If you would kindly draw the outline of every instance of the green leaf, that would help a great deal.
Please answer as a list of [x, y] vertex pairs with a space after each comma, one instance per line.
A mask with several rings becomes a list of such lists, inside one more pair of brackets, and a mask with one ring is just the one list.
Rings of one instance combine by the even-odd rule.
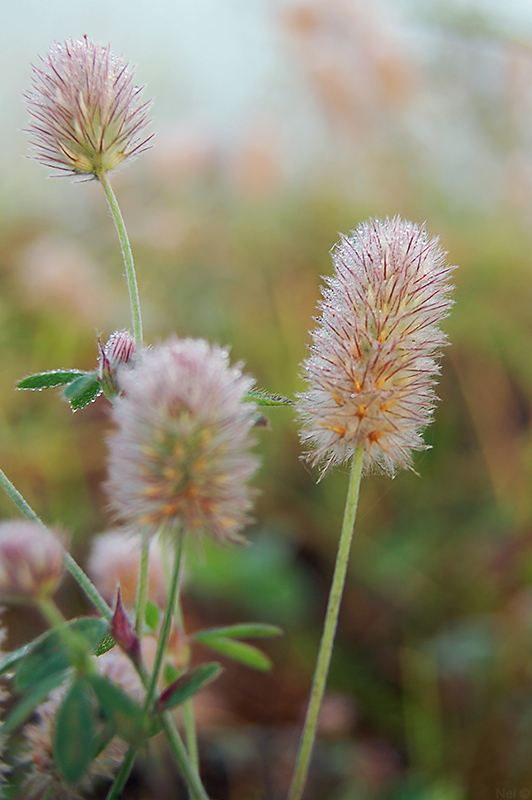
[[223, 627], [206, 629], [193, 634], [192, 638], [201, 643], [203, 635], [212, 636], [221, 636], [227, 638], [237, 638], [266, 637], [282, 635], [283, 631], [278, 626], [260, 623], [241, 623]]
[[180, 677], [163, 692], [158, 700], [157, 707], [158, 712], [162, 712], [174, 708], [189, 698], [196, 694], [208, 683], [215, 679], [221, 671], [221, 665], [216, 662], [199, 665], [186, 674]]
[[89, 680], [100, 705], [101, 711], [104, 717], [111, 722], [117, 732], [124, 740], [133, 745], [140, 746], [148, 735], [145, 716], [142, 706], [128, 695], [124, 690], [103, 676], [98, 674], [89, 675]]
[[[21, 659], [15, 675], [14, 686], [17, 691], [22, 692], [32, 688], [37, 683], [46, 679], [51, 675], [64, 673], [71, 665], [72, 656], [65, 640], [64, 631], [53, 630], [47, 632], [32, 643]], [[95, 617], [85, 617], [70, 621], [65, 627], [73, 635], [77, 634], [86, 644], [88, 652], [93, 653], [104, 637], [108, 629], [108, 624], [105, 620]]]
[[293, 405], [293, 401], [281, 395], [270, 393], [260, 389], [251, 389], [244, 398], [246, 400], [255, 402], [258, 406], [272, 406]]
[[0, 676], [8, 672], [16, 666], [32, 648], [37, 640], [21, 647], [5, 656], [0, 662]]
[[84, 374], [76, 379], [68, 385], [63, 394], [68, 401], [73, 411], [79, 410], [91, 403], [100, 395], [102, 391], [99, 379], [94, 372], [90, 372]]
[[147, 626], [152, 632], [156, 632], [158, 630], [160, 619], [160, 610], [158, 606], [149, 599], [146, 604], [145, 617], [145, 622]]
[[33, 712], [36, 707], [47, 698], [52, 690], [62, 683], [64, 679], [64, 673], [55, 673], [40, 681], [32, 688], [12, 710], [5, 721], [2, 727], [2, 734], [7, 736], [22, 724]]
[[108, 632], [104, 636], [94, 651], [94, 655], [98, 657], [111, 650], [116, 646], [116, 642], [112, 634]]
[[163, 679], [165, 684], [168, 685], [172, 683], [180, 677], [182, 671], [178, 670], [176, 667], [169, 663], [166, 663], [163, 668]]
[[72, 685], [66, 695], [60, 707], [56, 717], [53, 747], [55, 765], [62, 777], [69, 783], [77, 783], [83, 776], [92, 760], [93, 748], [93, 743], [95, 736], [95, 709], [90, 684], [86, 678], [78, 678]]
[[56, 370], [33, 374], [20, 381], [15, 385], [17, 389], [40, 391], [44, 389], [53, 388], [70, 384], [77, 379], [88, 374], [92, 374], [85, 371], [77, 370], [68, 370], [58, 369]]
[[270, 670], [273, 662], [263, 653], [253, 646], [246, 643], [219, 636], [204, 634], [201, 638], [201, 644], [217, 652], [255, 669], [266, 671]]

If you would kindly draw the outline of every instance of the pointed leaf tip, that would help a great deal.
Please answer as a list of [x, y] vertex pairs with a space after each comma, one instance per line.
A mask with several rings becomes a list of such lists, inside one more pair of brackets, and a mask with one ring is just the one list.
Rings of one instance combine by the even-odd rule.
[[174, 708], [196, 694], [208, 683], [214, 680], [220, 673], [222, 668], [220, 664], [216, 662], [210, 662], [210, 663], [199, 665], [186, 674], [179, 677], [169, 686], [162, 692], [157, 703], [157, 710], [160, 712]]

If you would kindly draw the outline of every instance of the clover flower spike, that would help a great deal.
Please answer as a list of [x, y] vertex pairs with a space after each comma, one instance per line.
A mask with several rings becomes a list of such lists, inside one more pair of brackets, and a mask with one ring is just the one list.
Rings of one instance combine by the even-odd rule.
[[56, 43], [41, 60], [42, 65], [33, 67], [32, 88], [25, 96], [31, 118], [28, 130], [35, 159], [51, 169], [72, 174], [96, 177], [113, 169], [127, 159], [145, 150], [151, 137], [145, 135], [149, 104], [141, 100], [141, 90], [133, 84], [133, 73], [123, 60], [112, 55], [109, 47], [97, 45], [85, 37], [82, 41], [69, 40], [62, 44]]
[[257, 467], [257, 459], [247, 451], [252, 443], [250, 433], [256, 414], [254, 405], [244, 400], [253, 382], [243, 375], [239, 366], [230, 367], [226, 350], [210, 346], [203, 340], [179, 340], [174, 338], [147, 351], [139, 365], [119, 372], [122, 393], [115, 401], [113, 416], [118, 429], [109, 439], [109, 497], [118, 517], [128, 528], [154, 535], [160, 530], [177, 530], [194, 533], [205, 533], [219, 541], [240, 540], [239, 533], [247, 522], [253, 494], [246, 483]]
[[16, 602], [27, 602], [51, 596], [58, 587], [63, 575], [64, 561], [64, 549], [58, 537], [50, 530], [35, 522], [23, 520], [8, 520], [0, 523], [0, 597]]
[[308, 389], [298, 397], [298, 411], [303, 424], [302, 441], [310, 445], [309, 459], [314, 463], [325, 462], [324, 470], [351, 457], [358, 446], [364, 445], [365, 470], [377, 467], [392, 475], [398, 467], [412, 468], [412, 450], [426, 449], [421, 433], [430, 422], [435, 402], [434, 383], [439, 371], [436, 359], [447, 338], [438, 325], [451, 308], [449, 276], [454, 268], [445, 263], [445, 253], [436, 240], [429, 238], [424, 228], [396, 217], [387, 221], [371, 220], [362, 224], [349, 236], [344, 236], [332, 252], [336, 275], [327, 279], [328, 287], [324, 289], [319, 324], [314, 332], [311, 355], [302, 365]]

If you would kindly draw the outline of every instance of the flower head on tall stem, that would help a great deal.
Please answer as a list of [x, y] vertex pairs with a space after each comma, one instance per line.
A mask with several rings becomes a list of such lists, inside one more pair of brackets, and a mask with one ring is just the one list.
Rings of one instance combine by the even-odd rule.
[[227, 352], [202, 340], [179, 340], [174, 338], [147, 351], [141, 363], [133, 368], [119, 372], [122, 393], [115, 402], [112, 413], [118, 430], [109, 439], [109, 497], [116, 514], [127, 527], [154, 535], [160, 530], [176, 529], [194, 534], [204, 533], [220, 541], [240, 540], [240, 532], [248, 520], [253, 494], [247, 483], [257, 467], [257, 459], [249, 453], [256, 409], [244, 399], [252, 385], [251, 379], [243, 375], [239, 366], [230, 366]]
[[146, 135], [147, 116], [149, 103], [142, 101], [140, 89], [134, 85], [132, 71], [123, 60], [111, 54], [109, 46], [103, 47], [85, 37], [80, 41], [69, 40], [63, 43], [55, 43], [41, 60], [41, 65], [33, 67], [32, 88], [25, 96], [31, 117], [29, 132], [34, 156], [40, 163], [58, 172], [97, 177], [113, 169], [127, 159], [145, 150], [151, 137]]
[[364, 446], [364, 468], [379, 467], [391, 475], [399, 467], [412, 467], [412, 451], [426, 448], [421, 433], [430, 422], [435, 400], [434, 383], [439, 370], [435, 357], [447, 338], [438, 325], [451, 308], [449, 276], [454, 268], [445, 263], [445, 253], [435, 239], [430, 239], [424, 228], [396, 217], [385, 221], [371, 220], [362, 224], [349, 236], [344, 236], [333, 252], [335, 275], [327, 280], [328, 286], [323, 292], [319, 325], [314, 332], [310, 358], [304, 364], [304, 375], [308, 384], [307, 390], [299, 396], [298, 410], [304, 425], [301, 439], [310, 445], [309, 458], [315, 463], [325, 461], [325, 468], [350, 458], [359, 444]]

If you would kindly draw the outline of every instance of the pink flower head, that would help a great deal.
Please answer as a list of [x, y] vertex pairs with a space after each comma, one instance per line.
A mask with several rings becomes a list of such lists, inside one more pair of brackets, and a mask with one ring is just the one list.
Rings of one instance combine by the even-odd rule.
[[308, 388], [299, 398], [298, 408], [303, 424], [302, 440], [312, 446], [308, 457], [315, 463], [325, 460], [325, 468], [348, 459], [359, 445], [364, 445], [366, 469], [378, 466], [391, 475], [397, 467], [411, 467], [411, 451], [426, 449], [420, 432], [430, 423], [435, 400], [434, 385], [439, 369], [435, 359], [447, 338], [438, 325], [451, 308], [449, 276], [454, 268], [445, 263], [445, 254], [435, 239], [430, 239], [424, 228], [396, 217], [384, 222], [372, 220], [362, 224], [349, 237], [345, 236], [332, 252], [336, 274], [327, 280], [328, 286], [323, 292], [319, 325], [314, 332], [310, 358], [303, 365]]
[[141, 90], [133, 84], [133, 73], [123, 60], [112, 55], [109, 47], [99, 46], [85, 37], [80, 41], [69, 40], [62, 44], [55, 43], [41, 60], [41, 67], [33, 67], [32, 88], [25, 96], [32, 119], [28, 130], [34, 155], [37, 161], [52, 169], [77, 175], [97, 176], [115, 168], [126, 159], [145, 150], [151, 137], [145, 136], [149, 103], [141, 101]]
[[54, 593], [62, 579], [64, 563], [64, 549], [58, 537], [50, 530], [35, 522], [23, 520], [11, 520], [0, 523], [0, 597], [17, 602], [26, 602], [49, 596]]
[[112, 408], [117, 430], [109, 439], [109, 493], [112, 506], [123, 523], [136, 530], [145, 529], [152, 534], [169, 529], [206, 534], [220, 541], [238, 540], [240, 532], [249, 519], [252, 495], [247, 482], [256, 469], [257, 459], [248, 453], [251, 443], [250, 430], [254, 423], [255, 407], [244, 399], [253, 382], [243, 375], [239, 366], [230, 367], [227, 352], [202, 340], [180, 340], [173, 338], [147, 352], [138, 366], [119, 373], [123, 393]]

